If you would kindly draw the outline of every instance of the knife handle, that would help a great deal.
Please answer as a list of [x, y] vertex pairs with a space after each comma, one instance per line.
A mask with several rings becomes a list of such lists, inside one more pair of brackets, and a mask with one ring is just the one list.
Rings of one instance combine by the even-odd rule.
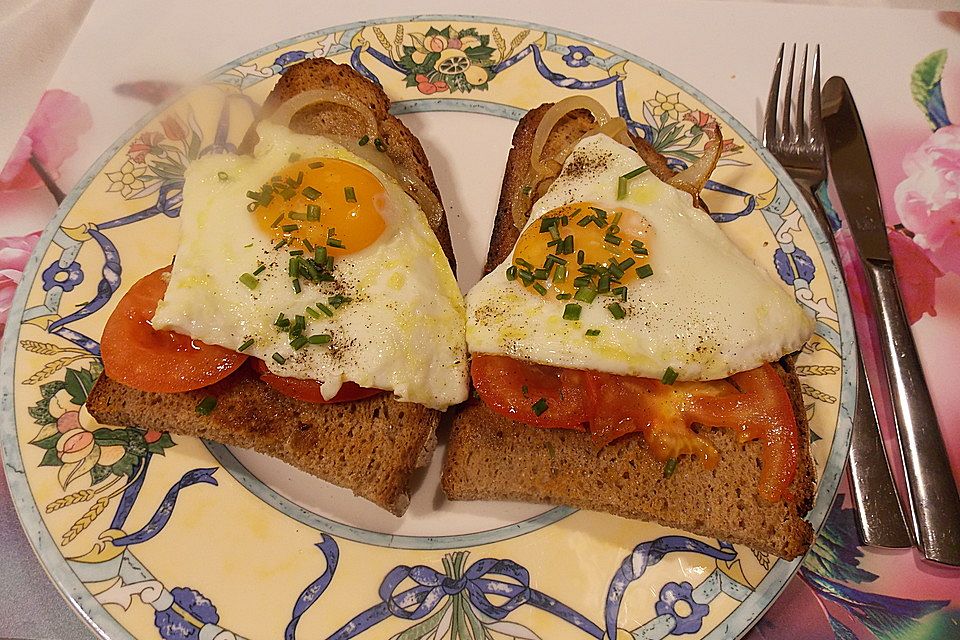
[[891, 261], [868, 261], [864, 263], [872, 285], [883, 345], [882, 349], [887, 371], [901, 453], [905, 469], [914, 527], [925, 557], [934, 561], [960, 567], [960, 498], [947, 455], [912, 334], [904, 312], [898, 289], [896, 275]]
[[861, 357], [857, 354], [858, 378], [857, 399], [852, 422], [851, 442], [848, 460], [850, 475], [851, 496], [856, 508], [854, 509], [861, 540], [866, 545], [890, 548], [908, 548], [912, 546], [913, 540], [907, 529], [901, 505], [897, 496], [890, 468], [887, 459], [869, 381]]

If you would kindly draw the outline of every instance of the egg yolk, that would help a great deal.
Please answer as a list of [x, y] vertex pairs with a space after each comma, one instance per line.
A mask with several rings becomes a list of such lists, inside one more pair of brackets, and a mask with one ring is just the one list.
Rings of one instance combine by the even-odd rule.
[[[518, 240], [513, 259], [513, 276], [530, 290], [545, 295], [547, 291], [559, 295], [576, 295], [579, 290], [598, 293], [608, 293], [635, 280], [653, 275], [649, 261], [653, 230], [648, 221], [636, 211], [622, 207], [607, 209], [596, 203], [578, 202], [551, 210], [525, 229]], [[585, 295], [581, 292], [577, 299], [582, 301]]]
[[347, 161], [330, 158], [311, 158], [290, 163], [258, 192], [251, 192], [251, 208], [264, 232], [278, 242], [285, 239], [289, 246], [326, 247], [329, 254], [334, 256], [355, 253], [373, 244], [384, 231], [386, 224], [383, 214], [388, 198], [383, 185], [377, 177], [363, 167]]

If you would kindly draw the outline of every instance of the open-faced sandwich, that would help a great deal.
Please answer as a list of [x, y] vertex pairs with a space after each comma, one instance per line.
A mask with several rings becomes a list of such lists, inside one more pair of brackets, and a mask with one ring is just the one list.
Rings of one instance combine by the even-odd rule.
[[441, 411], [467, 398], [464, 303], [453, 274], [454, 259], [446, 220], [429, 163], [418, 140], [388, 110], [390, 102], [381, 89], [348, 67], [317, 58], [288, 68], [268, 98], [239, 155], [212, 155], [200, 158], [187, 168], [180, 217], [179, 244], [172, 267], [163, 267], [132, 285], [107, 322], [102, 339], [103, 372], [88, 400], [89, 411], [98, 421], [202, 437], [263, 452], [356, 493], [399, 516], [409, 504], [408, 485], [413, 470], [430, 459]]
[[611, 118], [594, 100], [578, 97], [532, 110], [518, 124], [507, 166], [484, 277], [467, 295], [467, 338], [475, 396], [455, 419], [441, 482], [450, 499], [505, 499], [568, 505], [650, 520], [792, 558], [807, 550], [813, 533], [803, 517], [813, 504], [814, 478], [805, 414], [791, 355], [811, 336], [814, 325], [787, 289], [743, 254], [700, 206], [699, 193], [719, 159], [722, 140], [715, 124], [701, 159], [677, 175], [648, 144], [628, 134], [623, 119]]

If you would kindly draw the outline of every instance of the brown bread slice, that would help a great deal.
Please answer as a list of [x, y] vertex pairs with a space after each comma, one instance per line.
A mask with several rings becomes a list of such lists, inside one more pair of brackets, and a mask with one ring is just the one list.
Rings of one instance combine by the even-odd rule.
[[[812, 541], [812, 527], [802, 518], [811, 508], [814, 496], [815, 469], [809, 450], [809, 429], [792, 357], [775, 364], [788, 389], [799, 425], [801, 447], [797, 477], [792, 486], [797, 501], [769, 503], [759, 497], [757, 489], [760, 465], [760, 446], [756, 441], [741, 446], [730, 433], [719, 429], [709, 430], [709, 437], [721, 454], [717, 467], [709, 472], [698, 461], [682, 460], [671, 478], [663, 479], [663, 465], [647, 454], [642, 435], [628, 436], [598, 450], [588, 434], [568, 430], [532, 428], [491, 412], [479, 399], [471, 399], [454, 420], [442, 475], [442, 487], [452, 500], [512, 500], [567, 505], [653, 521], [699, 534], [740, 543], [789, 559], [804, 553]], [[485, 271], [490, 272], [506, 258], [519, 237], [511, 209], [516, 191], [523, 187], [537, 125], [550, 105], [544, 105], [528, 113], [519, 123], [509, 156]], [[570, 141], [579, 139], [593, 124], [592, 117], [584, 110], [561, 119], [549, 138], [543, 157], [550, 157]], [[661, 180], [672, 174], [663, 160], [641, 140], [636, 140], [641, 153]]]
[[[308, 403], [280, 395], [261, 382], [247, 365], [220, 383], [200, 390], [181, 394], [145, 393], [101, 375], [87, 401], [88, 410], [98, 421], [211, 439], [225, 444], [246, 447], [279, 458], [289, 464], [351, 491], [400, 517], [409, 503], [408, 486], [414, 469], [429, 462], [436, 441], [434, 432], [442, 413], [415, 404], [398, 402], [388, 394], [355, 402], [330, 405]], [[287, 70], [267, 99], [261, 117], [267, 117], [281, 102], [303, 91], [322, 88], [342, 90], [370, 107], [377, 119], [388, 157], [396, 164], [416, 174], [440, 198], [431, 168], [419, 141], [398, 119], [388, 113], [390, 102], [380, 87], [366, 80], [350, 67], [321, 59], [303, 61]], [[305, 108], [289, 124], [295, 132], [356, 137], [363, 135], [356, 113], [344, 106], [330, 105]], [[445, 216], [433, 229], [451, 265], [455, 270], [454, 255]], [[209, 394], [218, 398], [216, 409], [208, 416], [197, 415], [196, 405]], [[257, 141], [252, 127], [240, 148], [249, 152]]]

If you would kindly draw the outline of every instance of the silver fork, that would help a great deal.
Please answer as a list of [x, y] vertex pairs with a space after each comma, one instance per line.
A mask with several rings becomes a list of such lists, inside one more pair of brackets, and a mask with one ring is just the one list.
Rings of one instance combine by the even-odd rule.
[[[807, 75], [808, 47], [804, 47], [799, 73], [795, 74], [797, 47], [794, 43], [785, 88], [781, 94], [781, 82], [785, 45], [780, 46], [764, 119], [763, 144], [776, 157], [800, 188], [801, 193], [815, 214], [816, 220], [829, 242], [839, 263], [840, 259], [832, 227], [816, 194], [817, 190], [827, 177], [827, 163], [824, 131], [821, 120], [820, 81], [820, 45], [814, 48], [811, 78], [808, 92]], [[857, 401], [854, 411], [848, 469], [860, 536], [863, 543], [874, 546], [904, 548], [912, 545], [886, 456], [870, 386], [858, 350], [857, 359]], [[793, 90], [795, 77], [798, 84], [796, 98]]]

